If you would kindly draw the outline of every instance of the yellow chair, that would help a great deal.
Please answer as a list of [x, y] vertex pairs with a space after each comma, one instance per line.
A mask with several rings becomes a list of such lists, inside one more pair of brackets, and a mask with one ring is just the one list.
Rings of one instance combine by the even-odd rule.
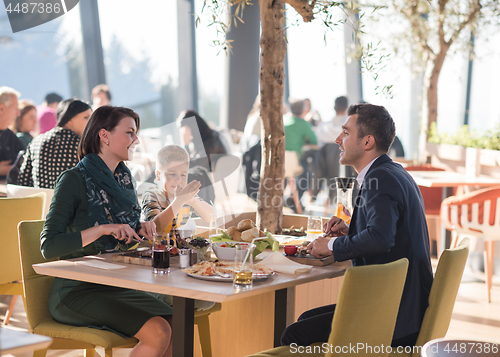
[[[426, 310], [419, 335], [416, 342], [416, 347], [421, 347], [426, 343], [432, 340], [445, 337], [449, 326], [458, 290], [468, 256], [470, 239], [464, 238], [457, 248], [445, 250], [440, 257], [429, 298], [429, 305]], [[399, 353], [394, 349], [390, 356], [420, 357], [420, 348], [416, 348], [411, 352], [407, 352]]]
[[[304, 353], [290, 346], [283, 346], [253, 355], [251, 357], [270, 357], [274, 356], [289, 357], [300, 355], [311, 357], [327, 357], [335, 355], [349, 355], [349, 350], [345, 351], [345, 347], [356, 346], [360, 343], [364, 346], [390, 346], [394, 330], [400, 302], [407, 274], [408, 260], [404, 258], [394, 262], [386, 264], [354, 267], [347, 270], [344, 277], [339, 294], [337, 305], [332, 323], [332, 330], [328, 342], [328, 352], [323, 351], [323, 344], [317, 343], [310, 346], [311, 354], [305, 349]], [[383, 351], [374, 349], [370, 351], [367, 349], [353, 354], [360, 356], [375, 356], [380, 357], [387, 356], [386, 349]]]
[[[25, 308], [29, 326], [32, 333], [48, 336], [54, 339], [49, 349], [85, 349], [85, 356], [94, 356], [95, 346], [102, 346], [105, 350], [105, 356], [112, 356], [112, 348], [133, 348], [138, 341], [134, 338], [125, 338], [109, 331], [61, 324], [53, 320], [48, 309], [48, 298], [54, 277], [36, 274], [32, 268], [33, 264], [46, 262], [40, 251], [40, 235], [43, 228], [44, 220], [22, 222], [19, 226], [19, 249], [21, 257], [22, 275], [23, 279]], [[211, 344], [208, 314], [221, 310], [221, 304], [217, 304], [209, 310], [195, 313], [195, 322], [198, 326], [203, 357], [211, 357]], [[34, 357], [42, 357], [46, 355], [47, 349], [34, 352]]]
[[34, 195], [21, 198], [0, 198], [0, 225], [1, 229], [0, 274], [0, 295], [12, 295], [11, 303], [4, 319], [4, 324], [8, 324], [15, 304], [18, 296], [23, 294], [22, 284], [20, 281], [22, 277], [17, 239], [17, 227], [19, 222], [23, 220], [37, 220], [42, 218], [43, 209], [46, 196], [46, 193], [39, 193]]

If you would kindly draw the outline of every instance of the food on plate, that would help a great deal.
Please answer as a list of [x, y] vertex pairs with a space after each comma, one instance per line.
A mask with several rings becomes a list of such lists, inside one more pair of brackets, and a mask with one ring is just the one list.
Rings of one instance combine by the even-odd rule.
[[301, 229], [294, 228], [294, 226], [293, 226], [289, 228], [283, 228], [282, 230], [282, 234], [286, 235], [295, 236], [306, 236], [307, 234], [303, 229], [303, 227], [299, 228]]
[[280, 244], [284, 246], [292, 245], [295, 246], [303, 245], [306, 241], [308, 245], [309, 243], [310, 242], [305, 239], [297, 239], [291, 238], [293, 239], [287, 239], [282, 241]]
[[256, 226], [254, 222], [250, 219], [245, 219], [241, 221], [240, 221], [237, 226], [237, 229], [242, 232], [252, 228], [255, 228]]
[[[184, 272], [191, 274], [203, 276], [207, 276], [218, 275], [225, 277], [234, 274], [234, 263], [226, 261], [216, 262], [211, 262], [205, 261], [196, 264], [189, 268], [181, 270]], [[266, 266], [258, 264], [253, 264], [253, 274], [265, 275], [269, 275], [273, 274], [273, 270]]]
[[241, 235], [241, 240], [246, 242], [250, 242], [255, 238], [259, 237], [259, 230], [255, 227], [253, 227], [242, 232]]

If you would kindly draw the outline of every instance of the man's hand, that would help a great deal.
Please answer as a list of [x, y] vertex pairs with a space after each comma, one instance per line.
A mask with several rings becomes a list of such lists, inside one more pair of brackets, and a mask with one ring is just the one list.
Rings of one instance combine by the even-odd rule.
[[348, 234], [349, 227], [347, 225], [343, 220], [335, 216], [333, 216], [330, 220], [325, 223], [323, 227], [323, 231], [327, 237], [328, 236], [335, 237], [344, 236]]
[[332, 251], [328, 249], [328, 242], [330, 239], [322, 237], [319, 237], [310, 243], [307, 247], [307, 252], [312, 255], [318, 258], [322, 258], [330, 255], [334, 255]]

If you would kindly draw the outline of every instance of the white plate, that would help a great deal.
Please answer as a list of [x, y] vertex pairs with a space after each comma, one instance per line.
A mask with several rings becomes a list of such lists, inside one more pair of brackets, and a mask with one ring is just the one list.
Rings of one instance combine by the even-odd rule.
[[[188, 276], [199, 279], [204, 280], [212, 281], [225, 282], [231, 282], [233, 281], [233, 277], [223, 277], [219, 275], [205, 276], [198, 275], [190, 273], [187, 273]], [[274, 271], [272, 274], [253, 274], [253, 279], [255, 280], [259, 280], [266, 279], [276, 274]]]

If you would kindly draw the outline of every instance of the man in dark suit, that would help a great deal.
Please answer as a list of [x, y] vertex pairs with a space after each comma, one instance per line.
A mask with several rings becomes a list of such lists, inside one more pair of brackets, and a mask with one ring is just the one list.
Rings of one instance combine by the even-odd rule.
[[[334, 238], [320, 237], [308, 246], [308, 252], [317, 257], [333, 255], [336, 261], [352, 260], [354, 266], [389, 263], [405, 257], [409, 259], [409, 267], [393, 337], [392, 346], [411, 346], [415, 344], [426, 308], [433, 278], [430, 259], [429, 240], [423, 202], [418, 186], [402, 166], [392, 161], [387, 154], [389, 148], [395, 138], [395, 124], [385, 107], [368, 104], [356, 104], [349, 107], [347, 120], [343, 126], [343, 132], [335, 139], [341, 150], [340, 164], [353, 166], [358, 174], [357, 181], [360, 188], [350, 225], [336, 217], [332, 217], [324, 226], [324, 233]], [[297, 322], [288, 326], [282, 337], [282, 345], [296, 344], [306, 346], [314, 342], [326, 342], [330, 333], [335, 304], [307, 311], [301, 315]]]

